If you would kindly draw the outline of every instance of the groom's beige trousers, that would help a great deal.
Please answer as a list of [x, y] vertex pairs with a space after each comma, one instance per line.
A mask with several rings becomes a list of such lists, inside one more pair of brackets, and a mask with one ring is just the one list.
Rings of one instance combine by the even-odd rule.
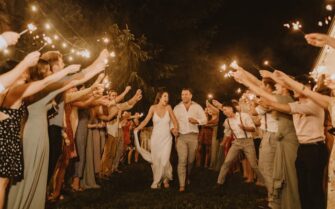
[[185, 185], [186, 179], [186, 175], [190, 177], [191, 169], [192, 169], [195, 158], [197, 148], [198, 144], [198, 133], [191, 133], [189, 134], [181, 134], [177, 139], [176, 148], [178, 155], [178, 171], [179, 183], [180, 187], [184, 187]]

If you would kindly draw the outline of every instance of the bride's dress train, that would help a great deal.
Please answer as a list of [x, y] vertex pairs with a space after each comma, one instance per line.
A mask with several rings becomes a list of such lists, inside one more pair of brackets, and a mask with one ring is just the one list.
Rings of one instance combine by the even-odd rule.
[[172, 145], [172, 136], [170, 130], [170, 116], [167, 110], [163, 117], [161, 119], [155, 112], [153, 115], [153, 128], [151, 138], [151, 152], [141, 148], [138, 138], [137, 132], [135, 132], [135, 145], [137, 150], [145, 160], [151, 163], [153, 174], [153, 182], [150, 188], [158, 188], [161, 182], [165, 180], [165, 179], [172, 180], [172, 167], [170, 163], [170, 156]]

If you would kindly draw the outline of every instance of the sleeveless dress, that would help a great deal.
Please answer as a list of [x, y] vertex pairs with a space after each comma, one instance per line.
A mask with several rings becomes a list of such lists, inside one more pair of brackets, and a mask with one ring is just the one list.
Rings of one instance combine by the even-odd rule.
[[16, 182], [22, 180], [23, 176], [24, 166], [23, 157], [22, 138], [21, 133], [22, 129], [22, 125], [27, 114], [27, 109], [24, 103], [22, 103], [21, 107], [17, 109], [8, 108], [0, 107], [0, 111], [9, 116], [10, 117], [0, 122], [0, 177], [12, 179]]
[[141, 148], [139, 142], [137, 133], [135, 133], [135, 144], [138, 151], [144, 159], [151, 163], [153, 174], [153, 182], [151, 186], [154, 189], [159, 187], [161, 182], [165, 179], [172, 180], [172, 167], [170, 163], [170, 156], [172, 145], [172, 136], [170, 132], [170, 117], [167, 110], [161, 119], [155, 112], [153, 118], [153, 129], [151, 137], [151, 153]]
[[24, 166], [24, 177], [22, 181], [10, 187], [8, 198], [8, 202], [7, 209], [45, 209], [45, 201], [47, 185], [47, 180], [49, 160], [49, 139], [48, 130], [47, 111], [51, 108], [51, 104], [47, 104], [61, 91], [57, 90], [50, 93], [43, 98], [28, 106], [29, 116], [25, 125], [23, 135], [23, 152], [25, 165]]

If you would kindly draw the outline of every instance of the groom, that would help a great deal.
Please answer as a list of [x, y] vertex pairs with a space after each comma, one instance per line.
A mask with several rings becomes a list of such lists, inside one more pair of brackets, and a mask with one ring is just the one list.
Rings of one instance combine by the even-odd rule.
[[174, 109], [174, 113], [176, 117], [179, 124], [179, 135], [176, 141], [176, 147], [178, 155], [178, 174], [180, 187], [179, 191], [184, 193], [185, 189], [186, 177], [189, 184], [189, 178], [195, 157], [196, 152], [198, 144], [198, 134], [199, 132], [198, 125], [203, 125], [207, 123], [207, 118], [204, 111], [200, 105], [192, 101], [192, 93], [191, 89], [185, 88], [182, 91], [181, 96], [182, 102], [177, 105]]

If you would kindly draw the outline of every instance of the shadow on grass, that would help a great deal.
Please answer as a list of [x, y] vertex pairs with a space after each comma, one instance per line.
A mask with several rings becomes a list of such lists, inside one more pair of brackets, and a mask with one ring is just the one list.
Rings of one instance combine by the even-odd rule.
[[244, 184], [241, 176], [237, 174], [229, 177], [224, 188], [220, 190], [214, 188], [218, 173], [210, 170], [198, 168], [194, 169], [191, 185], [186, 192], [182, 194], [178, 192], [178, 182], [176, 172], [174, 175], [175, 179], [171, 183], [171, 189], [150, 190], [152, 176], [150, 164], [143, 162], [123, 167], [123, 173], [119, 174], [115, 174], [108, 180], [100, 181], [101, 189], [96, 189], [88, 190], [78, 193], [68, 193], [63, 200], [52, 205], [48, 205], [47, 209], [127, 209], [185, 209], [207, 209], [211, 208], [216, 209], [258, 209], [265, 208], [266, 202], [265, 203], [266, 192], [264, 188], [257, 187], [253, 184]]

